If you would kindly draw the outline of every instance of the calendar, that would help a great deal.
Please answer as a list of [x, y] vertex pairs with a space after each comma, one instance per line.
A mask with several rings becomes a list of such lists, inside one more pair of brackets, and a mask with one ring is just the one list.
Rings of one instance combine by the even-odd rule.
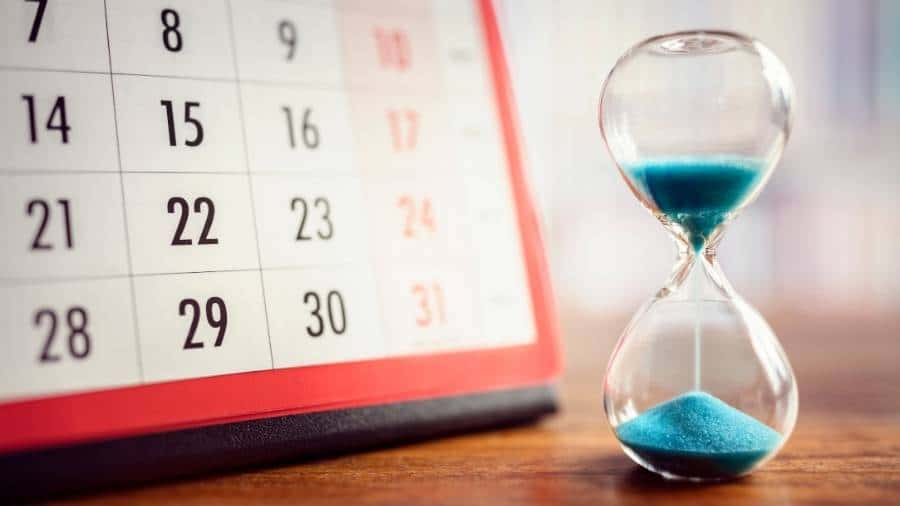
[[[3, 0], [0, 21], [0, 218], [6, 234], [0, 245], [0, 468], [64, 465], [69, 451], [107, 451], [126, 440], [129, 455], [105, 472], [145, 457], [151, 440], [157, 461], [180, 467], [161, 449], [181, 437], [213, 439], [205, 429], [259, 432], [262, 423], [289, 423], [241, 449], [256, 463], [268, 457], [251, 449], [279, 443], [304, 453], [287, 434], [291, 426], [322, 447], [323, 437], [307, 426], [310, 418], [369, 409], [393, 409], [380, 429], [405, 427], [404, 411], [426, 403], [438, 424], [454, 400], [474, 399], [473, 415], [497, 412], [519, 399], [520, 415], [553, 409], [545, 389], [559, 370], [550, 294], [535, 214], [526, 189], [508, 75], [490, 1], [160, 0]], [[215, 455], [216, 441], [203, 446]]]

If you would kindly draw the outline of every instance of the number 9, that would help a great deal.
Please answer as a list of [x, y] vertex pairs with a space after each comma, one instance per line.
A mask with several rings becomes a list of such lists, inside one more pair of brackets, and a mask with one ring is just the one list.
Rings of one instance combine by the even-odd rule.
[[282, 20], [278, 25], [278, 35], [282, 43], [288, 46], [288, 52], [286, 58], [289, 61], [293, 59], [297, 42], [297, 32], [294, 23], [288, 20]]

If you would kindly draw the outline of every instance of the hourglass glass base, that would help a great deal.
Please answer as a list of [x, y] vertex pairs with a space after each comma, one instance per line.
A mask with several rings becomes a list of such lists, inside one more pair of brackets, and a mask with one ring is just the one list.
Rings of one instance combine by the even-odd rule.
[[[767, 454], [759, 454], [755, 452], [740, 452], [730, 455], [723, 455], [712, 458], [701, 456], [683, 454], [679, 455], [668, 452], [661, 452], [652, 450], [632, 448], [620, 442], [623, 451], [636, 463], [647, 470], [659, 475], [668, 480], [677, 481], [687, 481], [696, 483], [725, 481], [739, 478], [747, 475], [760, 463], [767, 458]], [[734, 464], [753, 462], [748, 466]], [[733, 472], [741, 468], [743, 472]]]

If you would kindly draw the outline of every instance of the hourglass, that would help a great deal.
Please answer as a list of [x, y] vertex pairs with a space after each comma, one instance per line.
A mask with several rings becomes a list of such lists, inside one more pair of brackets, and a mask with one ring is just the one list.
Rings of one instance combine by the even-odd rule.
[[776, 55], [757, 41], [735, 33], [715, 31], [679, 32], [651, 38], [631, 48], [619, 59], [604, 84], [598, 111], [601, 132], [624, 180], [641, 204], [653, 213], [674, 238], [679, 255], [669, 281], [635, 315], [620, 338], [609, 363], [604, 384], [604, 404], [608, 419], [625, 453], [642, 466], [665, 477], [699, 481], [731, 478], [751, 472], [777, 453], [791, 433], [797, 416], [797, 388], [792, 369], [774, 333], [759, 313], [734, 291], [717, 264], [716, 248], [728, 223], [761, 192], [783, 151], [791, 124], [792, 82]]

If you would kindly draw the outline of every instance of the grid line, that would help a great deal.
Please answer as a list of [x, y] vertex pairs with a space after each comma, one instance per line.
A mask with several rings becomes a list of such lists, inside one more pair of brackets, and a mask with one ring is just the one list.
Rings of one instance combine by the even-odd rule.
[[136, 293], [135, 289], [128, 222], [126, 201], [122, 171], [122, 160], [118, 129], [118, 112], [116, 104], [116, 92], [112, 72], [111, 47], [109, 32], [107, 1], [104, 0], [104, 22], [106, 33], [110, 85], [113, 113], [114, 129], [120, 188], [122, 203], [124, 234], [128, 271], [128, 277], [131, 296], [132, 321], [134, 329], [137, 365], [140, 382], [144, 383], [143, 359], [141, 349], [140, 331], [138, 321]]
[[235, 34], [233, 13], [231, 0], [226, 0], [225, 2], [233, 65], [235, 74], [235, 84], [237, 91], [237, 102], [241, 125], [241, 135], [250, 203], [258, 265], [259, 279], [265, 318], [267, 339], [269, 350], [271, 368], [275, 369], [274, 359], [269, 318], [269, 307], [267, 301], [264, 277], [263, 273], [259, 232], [259, 226], [257, 222], [255, 200], [252, 178], [250, 168], [249, 146], [247, 140], [246, 121], [243, 104], [243, 95], [237, 53], [237, 44]]
[[[132, 273], [100, 275], [53, 276], [43, 277], [15, 278], [0, 278], [0, 287], [8, 286], [37, 285], [86, 281], [84, 282], [122, 279], [130, 277], [135, 278], [170, 276], [193, 275], [224, 273], [254, 272], [260, 269], [252, 266], [251, 268], [217, 269], [186, 271]], [[291, 266], [287, 265], [265, 267], [263, 271], [302, 271], [312, 269], [320, 269], [324, 270], [341, 269], [358, 264], [357, 260], [344, 262], [322, 263]]]
[[[318, 91], [344, 92], [349, 91], [360, 93], [391, 97], [397, 96], [418, 98], [441, 99], [446, 98], [444, 94], [432, 92], [423, 93], [420, 87], [400, 85], [389, 88], [343, 84], [331, 84], [319, 82], [298, 80], [271, 80], [247, 78], [240, 78], [239, 83], [263, 86], [291, 88], [299, 85]], [[0, 64], [0, 71], [14, 71], [37, 72], [60, 73], [82, 75], [111, 75], [115, 77], [133, 77], [165, 79], [219, 83], [227, 84], [235, 82], [239, 78], [223, 77], [205, 77], [165, 74], [150, 74], [126, 72], [107, 72], [91, 70], [79, 70], [9, 65]], [[481, 97], [482, 95], [476, 91], [461, 87], [455, 91], [464, 96]]]

